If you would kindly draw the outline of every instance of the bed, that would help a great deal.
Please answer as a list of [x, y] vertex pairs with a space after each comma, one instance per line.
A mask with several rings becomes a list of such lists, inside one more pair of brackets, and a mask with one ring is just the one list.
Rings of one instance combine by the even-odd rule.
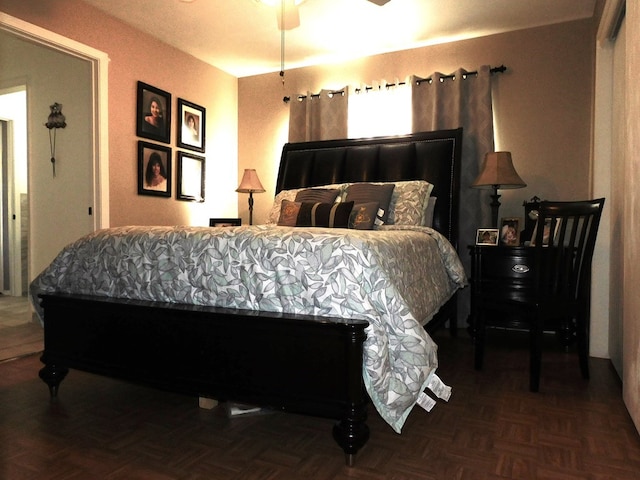
[[[437, 349], [427, 332], [448, 322], [454, 332], [456, 327], [455, 292], [467, 283], [457, 252], [459, 177], [462, 130], [458, 129], [400, 136], [293, 143], [283, 146], [273, 209], [264, 225], [232, 227], [120, 227], [97, 231], [69, 245], [29, 286], [33, 304], [43, 320], [45, 341], [40, 374], [54, 398], [69, 369], [76, 369], [192, 395], [335, 419], [333, 435], [350, 466], [370, 436], [366, 420], [370, 403], [398, 434], [415, 404], [429, 410], [439, 398], [447, 400], [450, 390], [437, 376]], [[417, 187], [429, 192], [418, 206], [400, 200]], [[388, 194], [389, 204], [365, 201], [371, 188]], [[336, 202], [317, 201], [337, 190]], [[420, 217], [419, 225], [402, 219]], [[291, 207], [299, 224], [291, 223]], [[367, 226], [358, 228], [363, 218]]]

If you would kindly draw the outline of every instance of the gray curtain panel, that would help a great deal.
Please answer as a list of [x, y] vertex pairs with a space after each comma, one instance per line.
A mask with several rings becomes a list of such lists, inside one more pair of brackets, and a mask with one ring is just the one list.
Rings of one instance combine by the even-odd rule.
[[348, 87], [341, 89], [342, 93], [334, 93], [330, 90], [322, 90], [318, 95], [309, 93], [301, 99], [292, 98], [290, 102], [289, 142], [298, 142], [347, 138], [347, 123]]
[[[490, 66], [486, 65], [479, 68], [476, 74], [468, 75], [464, 69], [458, 69], [454, 74], [454, 78], [442, 78], [448, 76], [437, 72], [430, 76], [431, 80], [418, 82], [418, 77], [412, 77], [412, 96], [413, 132], [456, 128], [463, 127], [461, 178], [461, 200], [459, 246], [459, 254], [468, 274], [470, 274], [470, 257], [467, 253], [466, 246], [475, 243], [475, 236], [477, 228], [491, 225], [490, 198], [490, 191], [470, 188], [471, 184], [477, 176], [486, 153], [494, 150], [494, 139]], [[469, 288], [459, 292], [459, 319], [465, 319], [469, 312]]]

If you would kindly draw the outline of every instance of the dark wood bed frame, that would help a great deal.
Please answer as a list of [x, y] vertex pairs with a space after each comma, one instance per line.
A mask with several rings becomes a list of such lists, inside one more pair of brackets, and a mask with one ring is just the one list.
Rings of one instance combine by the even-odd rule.
[[[332, 434], [345, 453], [348, 465], [353, 465], [355, 454], [369, 439], [369, 430], [366, 424], [368, 399], [362, 376], [366, 321], [298, 315], [55, 293], [40, 296], [44, 312], [44, 349], [40, 377], [48, 384], [52, 398], [56, 397], [60, 383], [71, 368], [197, 396], [264, 406], [285, 411], [336, 419]], [[390, 181], [425, 179], [434, 184], [433, 196], [438, 196], [433, 225], [457, 247], [459, 177], [462, 131], [458, 129], [399, 136], [286, 144], [283, 149], [276, 190], [357, 181]], [[426, 327], [435, 328], [448, 319], [455, 332], [455, 302], [453, 298]]]

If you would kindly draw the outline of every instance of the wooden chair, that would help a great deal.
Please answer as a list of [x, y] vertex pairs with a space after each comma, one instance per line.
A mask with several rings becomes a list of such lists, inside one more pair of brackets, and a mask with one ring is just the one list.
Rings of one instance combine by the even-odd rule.
[[482, 369], [487, 311], [503, 313], [518, 311], [526, 320], [530, 334], [530, 390], [536, 393], [539, 389], [543, 336], [544, 330], [567, 330], [577, 343], [579, 363], [583, 378], [589, 379], [588, 355], [589, 350], [591, 267], [597, 232], [605, 199], [601, 198], [596, 200], [565, 202], [540, 202], [538, 218], [530, 248], [534, 249], [531, 276], [532, 284], [518, 295], [505, 296], [495, 291], [483, 291], [474, 297], [476, 311], [474, 315], [475, 369]]

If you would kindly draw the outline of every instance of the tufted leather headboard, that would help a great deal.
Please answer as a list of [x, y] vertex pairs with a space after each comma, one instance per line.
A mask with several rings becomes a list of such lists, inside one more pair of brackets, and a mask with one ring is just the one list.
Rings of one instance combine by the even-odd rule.
[[284, 145], [276, 185], [276, 194], [282, 190], [338, 183], [359, 182], [384, 182], [422, 179], [430, 182], [434, 187], [431, 195], [437, 197], [433, 221], [433, 227], [444, 235], [457, 247], [458, 230], [460, 176], [460, 164], [462, 140], [462, 128], [452, 130], [443, 130], [398, 136], [288, 143]]

